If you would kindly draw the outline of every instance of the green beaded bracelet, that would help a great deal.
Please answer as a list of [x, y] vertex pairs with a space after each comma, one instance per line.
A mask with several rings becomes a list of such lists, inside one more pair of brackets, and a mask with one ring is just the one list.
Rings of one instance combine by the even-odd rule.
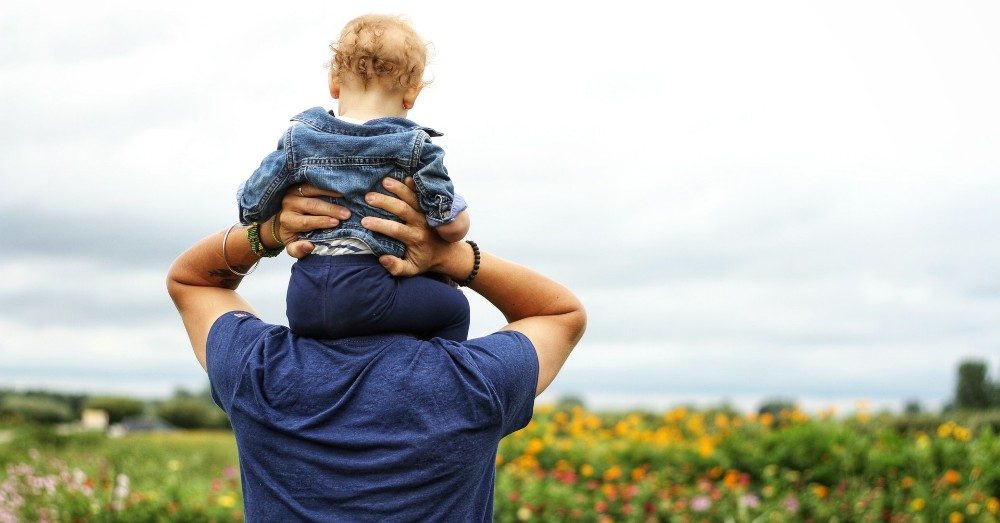
[[252, 222], [247, 229], [247, 235], [251, 250], [256, 254], [262, 257], [274, 257], [280, 254], [283, 250], [283, 248], [270, 249], [266, 248], [261, 240], [260, 233], [260, 223], [256, 222]]

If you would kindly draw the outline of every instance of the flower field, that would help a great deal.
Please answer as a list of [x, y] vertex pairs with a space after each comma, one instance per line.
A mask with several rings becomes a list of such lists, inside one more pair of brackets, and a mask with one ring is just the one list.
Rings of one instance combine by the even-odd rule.
[[[595, 413], [579, 407], [556, 408], [542, 406], [529, 426], [502, 441], [497, 458], [496, 521], [714, 521], [778, 522], [785, 521], [996, 522], [1000, 517], [1000, 440], [986, 423], [938, 420], [916, 429], [888, 416], [855, 415], [835, 418], [830, 412], [810, 417], [795, 409], [764, 415], [740, 415], [723, 410], [694, 411], [679, 407], [663, 413]], [[179, 432], [125, 436], [116, 440], [97, 434], [59, 435], [49, 429], [23, 427], [0, 431], [0, 513], [0, 521], [240, 521], [242, 517], [236, 454], [232, 435], [225, 432]]]
[[30, 428], [16, 431], [11, 441], [0, 445], [0, 523], [16, 522], [139, 521], [242, 521], [242, 500], [239, 489], [236, 449], [232, 434], [227, 432], [176, 432], [134, 436], [112, 439], [99, 434], [60, 436], [48, 429]]
[[662, 413], [596, 414], [579, 407], [561, 410], [542, 407], [525, 429], [502, 441], [498, 458], [496, 517], [497, 521], [776, 521], [996, 522], [1000, 515], [1000, 439], [988, 428], [977, 433], [952, 421], [940, 423], [929, 431], [900, 431], [889, 415], [873, 418], [864, 412], [844, 419], [834, 419], [831, 411], [812, 418], [795, 409], [769, 414], [742, 416], [723, 411], [693, 412], [681, 407]]

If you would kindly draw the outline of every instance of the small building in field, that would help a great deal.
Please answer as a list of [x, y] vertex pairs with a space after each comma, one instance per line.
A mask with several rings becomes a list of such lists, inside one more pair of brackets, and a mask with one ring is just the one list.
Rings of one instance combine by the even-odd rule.
[[106, 431], [109, 425], [109, 416], [106, 410], [100, 409], [84, 409], [82, 413], [81, 424], [82, 429], [96, 431]]

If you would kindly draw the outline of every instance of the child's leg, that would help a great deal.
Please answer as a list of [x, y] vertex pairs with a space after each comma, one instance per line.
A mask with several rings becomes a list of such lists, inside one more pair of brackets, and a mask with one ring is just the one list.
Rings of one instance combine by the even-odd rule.
[[467, 341], [470, 322], [470, 311], [469, 302], [462, 291], [432, 277], [422, 275], [408, 278], [390, 278], [395, 282], [396, 290], [383, 317], [383, 325], [394, 332], [412, 332], [428, 339], [438, 337], [455, 341]]
[[287, 297], [287, 314], [290, 328], [299, 335], [325, 339], [384, 333], [410, 333], [426, 337], [439, 337], [459, 341], [467, 339], [469, 323], [469, 304], [462, 292], [430, 277], [394, 278], [379, 264], [374, 256], [348, 255], [344, 256], [308, 256], [293, 264]]

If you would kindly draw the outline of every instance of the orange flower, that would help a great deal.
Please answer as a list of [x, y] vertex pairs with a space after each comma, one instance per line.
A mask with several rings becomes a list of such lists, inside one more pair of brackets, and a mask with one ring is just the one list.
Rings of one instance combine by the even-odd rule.
[[952, 469], [945, 472], [942, 478], [943, 481], [948, 484], [953, 485], [957, 484], [961, 479], [960, 473]]
[[631, 471], [631, 477], [634, 482], [638, 482], [643, 480], [646, 475], [646, 470], [643, 468], [636, 468]]
[[909, 489], [913, 486], [915, 481], [913, 477], [907, 476], [906, 476], [902, 478], [900, 482], [900, 486], [904, 489]]
[[615, 465], [608, 469], [604, 472], [603, 477], [605, 481], [614, 481], [622, 477], [622, 470], [619, 466]]
[[828, 495], [828, 489], [826, 486], [819, 484], [814, 484], [812, 487], [813, 492], [818, 498], [823, 499]]
[[950, 513], [948, 519], [949, 523], [962, 523], [964, 520], [964, 516], [960, 513], [956, 511]]
[[731, 470], [726, 473], [723, 481], [725, 486], [730, 489], [734, 489], [738, 485], [739, 481], [739, 475], [735, 470]]

